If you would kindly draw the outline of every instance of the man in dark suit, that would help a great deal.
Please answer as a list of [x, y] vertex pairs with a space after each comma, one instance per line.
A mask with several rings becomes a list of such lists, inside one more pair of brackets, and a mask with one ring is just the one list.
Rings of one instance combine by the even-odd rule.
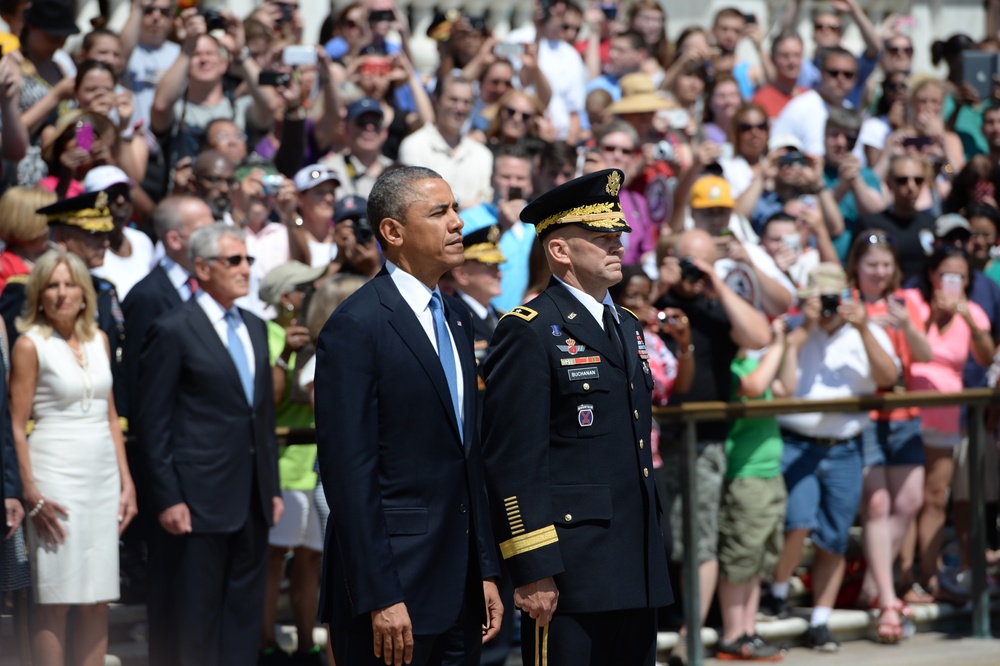
[[330, 318], [319, 336], [316, 378], [317, 433], [322, 481], [331, 510], [324, 571], [322, 619], [330, 623], [333, 649], [338, 666], [385, 663], [442, 664], [477, 664], [482, 643], [492, 638], [500, 627], [502, 608], [493, 579], [498, 574], [489, 527], [480, 449], [476, 436], [476, 381], [471, 317], [457, 300], [442, 294], [436, 285], [443, 274], [463, 262], [462, 225], [451, 189], [434, 170], [406, 166], [385, 173], [376, 181], [368, 201], [368, 217], [387, 262], [382, 271], [342, 304]]
[[523, 221], [534, 224], [554, 276], [543, 293], [525, 306], [514, 307], [498, 324], [484, 371], [486, 382], [483, 422], [484, 453], [493, 526], [503, 559], [516, 587], [514, 601], [522, 610], [522, 655], [525, 663], [653, 666], [655, 658], [656, 609], [672, 601], [660, 528], [659, 507], [650, 448], [652, 379], [641, 327], [634, 314], [613, 304], [607, 289], [621, 280], [622, 233], [631, 231], [622, 214], [618, 194], [624, 173], [610, 168], [558, 186], [530, 204], [520, 213]]
[[[153, 212], [153, 227], [164, 248], [164, 256], [148, 275], [134, 285], [121, 305], [126, 320], [123, 353], [126, 385], [130, 401], [127, 412], [121, 414], [127, 418], [138, 412], [140, 353], [150, 327], [156, 319], [190, 299], [197, 287], [188, 256], [188, 240], [195, 231], [213, 223], [212, 211], [203, 200], [189, 196], [170, 196], [159, 202]], [[139, 515], [123, 536], [127, 560], [134, 574], [142, 571], [141, 542], [145, 542], [149, 560], [145, 578], [147, 610], [150, 627], [149, 641], [151, 666], [172, 666], [176, 662], [174, 633], [167, 630], [176, 614], [170, 609], [172, 577], [166, 573], [173, 557], [169, 553], [170, 536], [158, 528], [157, 512], [153, 508], [144, 478], [147, 470], [140, 460], [142, 448], [140, 444], [126, 447], [127, 458], [136, 481]]]
[[282, 509], [277, 473], [274, 406], [265, 323], [232, 303], [248, 292], [250, 264], [242, 231], [220, 223], [200, 229], [190, 237], [190, 259], [199, 287], [197, 295], [162, 316], [150, 325], [140, 361], [138, 410], [134, 419], [147, 470], [145, 481], [162, 529], [170, 535], [172, 599], [176, 615], [177, 664], [206, 666], [255, 663], [263, 604], [268, 527], [277, 521]]
[[210, 208], [205, 202], [192, 196], [170, 196], [159, 202], [153, 212], [152, 220], [157, 237], [163, 244], [164, 256], [148, 275], [134, 285], [122, 304], [125, 321], [125, 337], [123, 355], [126, 371], [126, 381], [130, 396], [136, 396], [138, 389], [139, 357], [146, 334], [152, 323], [164, 313], [180, 305], [192, 296], [192, 287], [196, 286], [188, 256], [188, 240], [195, 231], [214, 222]]

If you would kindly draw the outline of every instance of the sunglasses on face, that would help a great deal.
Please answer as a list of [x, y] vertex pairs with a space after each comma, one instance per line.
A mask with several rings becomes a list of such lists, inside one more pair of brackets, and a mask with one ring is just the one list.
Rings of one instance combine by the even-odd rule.
[[362, 116], [357, 118], [352, 122], [360, 129], [364, 129], [370, 127], [375, 131], [381, 131], [383, 124], [382, 119], [374, 116]]
[[534, 114], [530, 112], [519, 111], [515, 109], [508, 107], [504, 107], [503, 112], [507, 117], [512, 119], [517, 118], [523, 121], [526, 121], [532, 118]]
[[601, 145], [600, 148], [601, 152], [612, 154], [619, 153], [625, 155], [630, 155], [634, 152], [634, 148], [630, 147], [617, 146], [611, 145]]
[[901, 55], [912, 56], [914, 51], [912, 47], [908, 46], [904, 47], [898, 46], [887, 46], [886, 49], [887, 52], [892, 55]]
[[908, 182], [913, 181], [916, 185], [921, 186], [925, 183], [926, 178], [923, 176], [899, 175], [893, 177], [894, 183], [898, 186], [906, 185]]
[[246, 255], [231, 255], [229, 256], [218, 256], [210, 257], [209, 260], [225, 262], [229, 267], [234, 268], [240, 266], [245, 260], [248, 266], [252, 266], [255, 262], [255, 257]]
[[852, 70], [842, 70], [828, 69], [824, 72], [832, 78], [842, 78], [849, 81], [854, 79], [856, 72]]
[[907, 90], [907, 84], [904, 82], [886, 82], [883, 87], [888, 91], [903, 91]]
[[768, 127], [767, 121], [758, 124], [754, 124], [743, 122], [738, 123], [737, 126], [738, 131], [742, 133], [751, 131], [752, 130], [767, 131]]
[[162, 16], [168, 18], [170, 14], [170, 8], [168, 7], [146, 6], [142, 8], [142, 12], [144, 16], [149, 16], [158, 13]]

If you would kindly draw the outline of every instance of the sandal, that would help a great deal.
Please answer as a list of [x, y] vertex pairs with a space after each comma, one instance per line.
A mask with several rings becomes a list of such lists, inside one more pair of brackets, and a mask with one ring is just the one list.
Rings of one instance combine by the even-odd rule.
[[920, 583], [914, 582], [910, 587], [905, 590], [901, 596], [901, 600], [907, 604], [930, 604], [935, 603], [936, 599], [933, 594], [927, 591]]
[[[885, 644], [896, 644], [904, 638], [906, 633], [904, 623], [912, 619], [912, 610], [901, 600], [897, 600], [894, 604], [890, 604], [881, 608], [875, 626], [876, 635], [879, 641]], [[895, 613], [895, 618], [890, 615], [886, 613]]]

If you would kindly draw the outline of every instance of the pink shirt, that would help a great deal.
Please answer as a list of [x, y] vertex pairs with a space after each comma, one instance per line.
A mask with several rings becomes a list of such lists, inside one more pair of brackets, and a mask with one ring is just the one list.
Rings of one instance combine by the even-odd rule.
[[[941, 392], [955, 392], [963, 390], [963, 369], [971, 350], [971, 332], [965, 320], [956, 314], [943, 334], [933, 324], [926, 333], [932, 352], [932, 360], [927, 363], [913, 363], [910, 367], [911, 378], [909, 388], [913, 390], [931, 390]], [[923, 428], [932, 428], [940, 432], [953, 434], [960, 433], [960, 406], [925, 408], [921, 409], [921, 422]], [[986, 331], [990, 331], [990, 322], [983, 310], [976, 303], [968, 302], [968, 306], [971, 317], [979, 328]], [[926, 321], [930, 314], [930, 307], [918, 293], [914, 299], [920, 314], [920, 321]]]

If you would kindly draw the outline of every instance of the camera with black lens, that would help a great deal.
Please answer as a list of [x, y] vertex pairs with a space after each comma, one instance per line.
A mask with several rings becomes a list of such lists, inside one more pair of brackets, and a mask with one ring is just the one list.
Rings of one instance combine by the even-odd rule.
[[199, 14], [205, 18], [207, 32], [211, 32], [216, 30], [220, 30], [224, 31], [226, 28], [226, 20], [217, 9], [200, 9]]
[[679, 260], [679, 265], [681, 272], [681, 276], [682, 280], [690, 282], [696, 282], [704, 279], [705, 275], [703, 271], [695, 265], [691, 257], [684, 257]]
[[366, 245], [373, 239], [374, 235], [373, 230], [366, 216], [362, 216], [354, 219], [353, 224], [353, 228], [356, 240], [359, 245]]
[[837, 314], [841, 301], [841, 296], [838, 294], [820, 294], [821, 313], [821, 317], [826, 318], [830, 318]]

